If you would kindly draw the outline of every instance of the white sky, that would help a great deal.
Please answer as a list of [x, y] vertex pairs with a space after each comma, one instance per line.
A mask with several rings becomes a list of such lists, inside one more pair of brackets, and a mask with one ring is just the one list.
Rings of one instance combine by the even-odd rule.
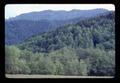
[[73, 9], [87, 10], [91, 9], [102, 8], [110, 10], [115, 10], [115, 8], [113, 4], [7, 4], [5, 7], [5, 18], [7, 19], [11, 17], [14, 17], [23, 13], [26, 13], [36, 11], [51, 10], [64, 10], [69, 11]]

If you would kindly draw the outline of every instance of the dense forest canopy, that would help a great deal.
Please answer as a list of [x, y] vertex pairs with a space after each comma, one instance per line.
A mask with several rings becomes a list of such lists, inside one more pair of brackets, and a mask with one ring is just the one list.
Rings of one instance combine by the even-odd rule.
[[69, 46], [70, 46], [74, 48], [80, 47], [83, 48], [87, 48], [91, 47], [94, 48], [98, 48], [102, 49], [107, 50], [115, 49], [115, 41], [114, 43], [115, 37], [115, 29], [114, 16], [113, 12], [109, 12], [111, 13], [107, 13], [104, 17], [104, 15], [93, 18], [87, 19], [79, 22], [75, 24], [73, 24], [67, 25], [57, 29], [54, 31], [46, 33], [30, 38], [20, 45], [21, 48], [23, 49], [27, 49], [34, 52], [47, 52], [57, 50], [64, 47]]
[[5, 72], [9, 74], [39, 74], [43, 75], [47, 74], [58, 75], [68, 75], [89, 76], [114, 76], [115, 72], [115, 11], [111, 11], [94, 17], [83, 19], [85, 20], [79, 20], [78, 22], [74, 23], [66, 24], [63, 26], [59, 26], [56, 30], [38, 34], [31, 37], [27, 39], [23, 42], [15, 45], [5, 46], [5, 54], [6, 52], [5, 61], [6, 61], [5, 66]]

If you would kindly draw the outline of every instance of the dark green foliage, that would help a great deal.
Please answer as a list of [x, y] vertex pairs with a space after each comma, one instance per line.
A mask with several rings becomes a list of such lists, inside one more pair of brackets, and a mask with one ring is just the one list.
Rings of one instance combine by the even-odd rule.
[[[32, 37], [32, 38], [27, 40], [19, 46], [22, 49], [26, 49], [30, 51], [37, 52], [49, 52], [60, 49], [61, 48], [68, 46], [70, 46], [74, 48], [79, 48], [77, 47], [86, 48], [90, 48], [90, 47], [94, 48], [98, 48], [106, 50], [110, 50], [115, 48], [115, 44], [114, 46], [115, 40], [115, 30], [112, 28], [115, 28], [114, 18], [114, 14], [113, 16], [111, 16], [111, 12], [109, 14], [108, 12], [105, 16], [101, 17], [103, 16], [94, 17], [96, 18], [87, 19], [76, 24], [67, 25], [63, 27], [61, 27], [54, 31], [42, 34], [38, 36]], [[110, 16], [112, 17], [111, 18], [106, 18]]]
[[89, 48], [85, 49], [79, 48], [81, 49], [77, 49], [77, 55], [79, 58], [80, 59], [81, 59], [87, 62], [88, 68], [89, 72], [88, 70], [88, 75], [105, 76], [103, 75], [114, 75], [115, 65], [115, 51], [113, 50], [106, 52], [104, 50]]

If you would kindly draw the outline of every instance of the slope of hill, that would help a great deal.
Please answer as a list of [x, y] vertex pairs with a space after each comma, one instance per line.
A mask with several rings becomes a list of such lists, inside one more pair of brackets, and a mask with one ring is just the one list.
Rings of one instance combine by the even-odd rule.
[[94, 10], [77, 10], [67, 11], [69, 12], [65, 11], [55, 11], [47, 10], [39, 12], [33, 12], [20, 15], [5, 21], [5, 43], [8, 45], [16, 44], [22, 42], [26, 39], [34, 35], [38, 35], [36, 34], [41, 33], [51, 31], [56, 29], [57, 27], [72, 23], [75, 23], [79, 21], [87, 18], [96, 16], [97, 15], [102, 14], [109, 11], [105, 10], [106, 9], [96, 9]]
[[97, 48], [97, 47], [99, 48], [107, 50], [115, 49], [115, 30], [114, 13], [112, 12], [110, 12], [103, 15], [92, 18], [81, 21], [75, 24], [71, 24], [64, 26], [63, 26], [59, 28], [54, 31], [42, 34], [31, 38], [27, 40], [21, 46], [22, 48], [27, 49], [34, 52], [48, 52], [52, 51], [57, 50], [63, 47], [70, 46], [74, 48], [80, 47], [83, 48], [90, 48], [88, 47]]

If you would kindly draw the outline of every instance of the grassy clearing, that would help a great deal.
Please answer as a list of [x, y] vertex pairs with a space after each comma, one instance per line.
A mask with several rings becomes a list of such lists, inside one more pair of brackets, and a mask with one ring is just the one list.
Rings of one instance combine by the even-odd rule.
[[4, 75], [7, 77], [5, 78], [115, 78], [112, 76], [69, 76], [55, 75], [30, 75], [18, 74], [14, 75], [8, 74]]

